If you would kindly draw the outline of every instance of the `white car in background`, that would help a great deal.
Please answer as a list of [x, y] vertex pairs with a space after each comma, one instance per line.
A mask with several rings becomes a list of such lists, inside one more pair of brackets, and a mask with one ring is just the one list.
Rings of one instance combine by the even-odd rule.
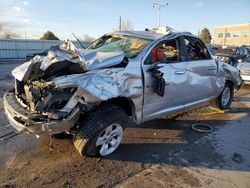
[[240, 71], [241, 76], [243, 80], [245, 80], [246, 83], [250, 83], [250, 56], [247, 56], [245, 59], [241, 60], [238, 61], [237, 67]]

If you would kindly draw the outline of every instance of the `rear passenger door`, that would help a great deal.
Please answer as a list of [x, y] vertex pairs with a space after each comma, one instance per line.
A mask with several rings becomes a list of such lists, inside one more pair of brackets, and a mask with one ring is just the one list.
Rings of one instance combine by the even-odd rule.
[[217, 65], [214, 59], [212, 59], [204, 43], [199, 39], [195, 37], [189, 36], [183, 36], [183, 39], [186, 47], [186, 51], [188, 62], [188, 67], [189, 75], [188, 80], [190, 87], [192, 95], [189, 95], [189, 102], [187, 103], [192, 103], [210, 99], [218, 95], [217, 91], [219, 91], [218, 87], [216, 83], [217, 77]]

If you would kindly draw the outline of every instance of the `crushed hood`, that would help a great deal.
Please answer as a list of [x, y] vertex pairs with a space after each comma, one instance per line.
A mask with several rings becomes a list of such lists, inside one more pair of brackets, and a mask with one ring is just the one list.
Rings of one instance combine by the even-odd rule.
[[72, 42], [67, 42], [61, 45], [51, 47], [48, 52], [48, 56], [41, 56], [37, 55], [29, 61], [17, 67], [12, 71], [12, 75], [19, 81], [23, 81], [31, 79], [32, 80], [47, 77], [47, 78], [54, 75], [63, 75], [86, 72], [90, 70], [107, 68], [111, 67], [116, 66], [122, 63], [125, 58], [124, 52], [99, 52], [92, 50], [82, 50], [76, 49]]

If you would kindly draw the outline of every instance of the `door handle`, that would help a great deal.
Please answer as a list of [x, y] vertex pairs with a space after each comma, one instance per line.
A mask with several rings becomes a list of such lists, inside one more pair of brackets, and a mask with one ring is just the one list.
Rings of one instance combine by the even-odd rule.
[[207, 68], [209, 69], [207, 70], [216, 70], [216, 67], [212, 66]]
[[185, 73], [185, 71], [175, 71], [176, 76], [177, 75], [180, 75]]

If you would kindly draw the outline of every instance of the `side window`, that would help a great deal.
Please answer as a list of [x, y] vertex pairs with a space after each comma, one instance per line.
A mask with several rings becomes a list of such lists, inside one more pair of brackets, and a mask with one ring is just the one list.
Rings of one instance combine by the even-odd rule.
[[207, 49], [203, 42], [196, 38], [192, 37], [186, 37], [184, 38], [187, 51], [188, 57], [189, 60], [193, 61], [198, 60], [202, 60], [211, 59], [211, 58]]
[[240, 49], [240, 55], [244, 55], [244, 48], [242, 46]]
[[178, 45], [176, 40], [167, 40], [160, 43], [152, 49], [152, 50], [150, 54], [147, 58], [145, 64], [163, 63], [168, 63], [175, 62], [179, 60], [179, 54]]
[[241, 55], [242, 51], [241, 53], [241, 48], [237, 47], [236, 49], [236, 53], [234, 54], [238, 55]]

